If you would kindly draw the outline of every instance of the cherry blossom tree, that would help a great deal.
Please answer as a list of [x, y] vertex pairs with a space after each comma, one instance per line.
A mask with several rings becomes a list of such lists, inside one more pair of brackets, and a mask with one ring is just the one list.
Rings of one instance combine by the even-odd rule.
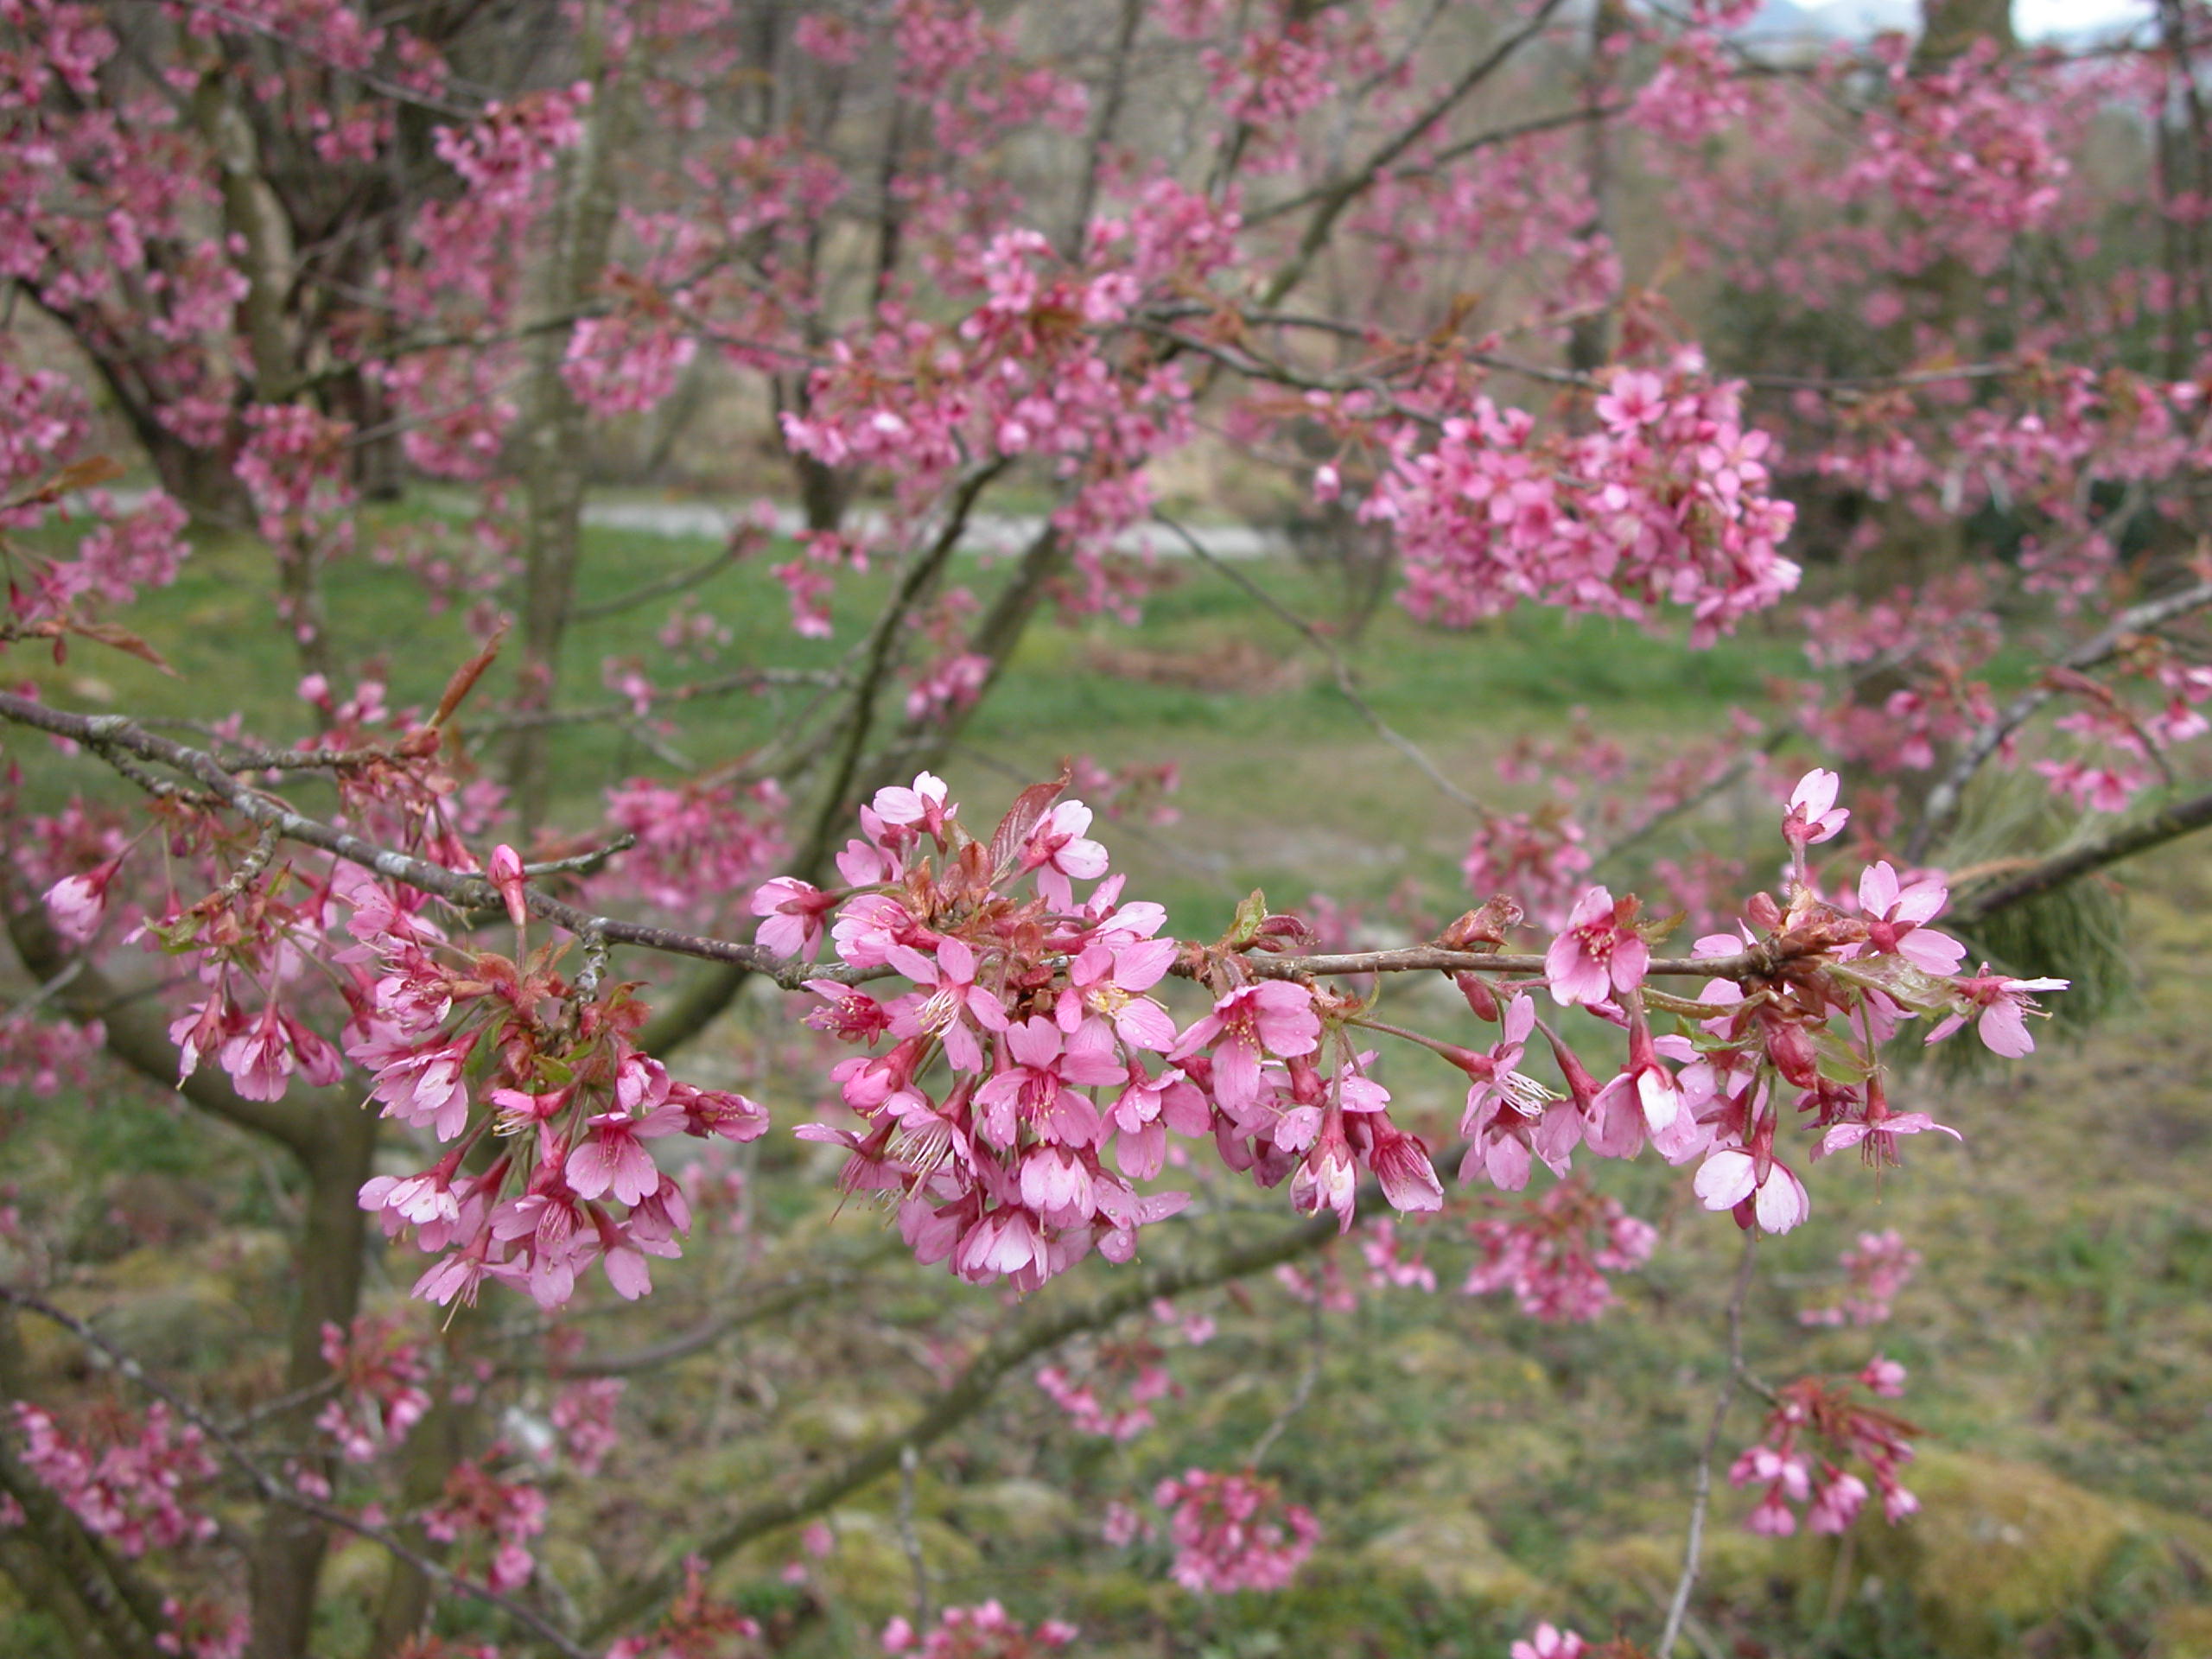
[[[2207, 346], [2205, 9], [2165, 0], [2153, 29], [2084, 52], [2022, 48], [1995, 25], [1767, 57], [1737, 32], [1753, 8], [1344, 6], [614, 0], [379, 9], [345, 0], [0, 1], [0, 241], [11, 299], [53, 327], [0, 341], [7, 648], [163, 658], [147, 594], [176, 580], [192, 512], [265, 548], [270, 640], [299, 671], [296, 717], [251, 728], [218, 683], [182, 686], [188, 721], [10, 690], [9, 931], [25, 976], [0, 1031], [3, 1075], [38, 1096], [143, 1077], [284, 1161], [292, 1238], [283, 1357], [241, 1405], [143, 1362], [37, 1274], [0, 1287], [15, 1319], [54, 1325], [105, 1370], [96, 1401], [20, 1397], [0, 1442], [1, 1562], [89, 1654], [304, 1655], [345, 1595], [367, 1651], [683, 1655], [772, 1650], [776, 1635], [715, 1578], [732, 1556], [896, 1478], [916, 1604], [879, 1637], [887, 1652], [1017, 1655], [1078, 1639], [991, 1602], [936, 1605], [912, 1510], [921, 1458], [1031, 1372], [1074, 1433], [1134, 1438], [1207, 1332], [1180, 1298], [1275, 1268], [1316, 1319], [1353, 1291], [1332, 1243], [1357, 1228], [1370, 1285], [1434, 1290], [1421, 1218], [1456, 1211], [1473, 1249], [1464, 1287], [1555, 1321], [1596, 1319], [1657, 1242], [1592, 1171], [1647, 1155], [1744, 1242], [1678, 1581], [1647, 1650], [1671, 1654], [1694, 1594], [1716, 1465], [1770, 1535], [1913, 1513], [1900, 1366], [1764, 1382], [1741, 1340], [1759, 1241], [1801, 1224], [1847, 1148], [1878, 1171], [1942, 1136], [1899, 1057], [1943, 1042], [2021, 1061], [2074, 972], [2048, 919], [2124, 859], [2205, 826]], [[1769, 715], [1637, 749], [1595, 728], [1512, 746], [1500, 785], [1544, 785], [1543, 806], [1498, 808], [1382, 720], [1330, 637], [1229, 566], [1259, 626], [1294, 625], [1383, 743], [1469, 815], [1465, 914], [1389, 948], [1352, 948], [1255, 892], [1218, 934], [1193, 934], [1115, 868], [1116, 826], [1166, 780], [1068, 768], [977, 814], [958, 742], [1039, 616], [1140, 615], [1162, 555], [1219, 561], [1160, 509], [1160, 466], [1198, 451], [1274, 472], [1315, 519], [1390, 550], [1407, 610], [1440, 630], [1544, 607], [1717, 647], [1745, 627], [1789, 629], [1807, 662]], [[676, 1538], [613, 1538], [588, 1595], [550, 1580], [548, 1459], [585, 1483], [623, 1446], [622, 1382], [718, 1340], [729, 1320], [607, 1353], [569, 1315], [661, 1295], [717, 1228], [768, 1249], [757, 1159], [794, 1141], [831, 1149], [839, 1189], [882, 1205], [899, 1252], [1013, 1311], [933, 1338], [934, 1389], [849, 1455], [717, 1499]], [[734, 518], [725, 554], [613, 601], [674, 601], [659, 660], [601, 665], [611, 703], [573, 687], [588, 459], [609, 427], [661, 412], [709, 370], [749, 398], [789, 488]], [[1320, 1523], [1280, 1479], [1314, 1371], [1238, 1467], [1160, 1467], [1100, 1527], [1198, 1595], [1279, 1589], [1316, 1548]], [[349, 652], [327, 574], [365, 557], [405, 567], [474, 639], [443, 685], [390, 685]], [[702, 699], [791, 696], [779, 739], [576, 789], [567, 740], [605, 724], [663, 753], [670, 713]], [[772, 561], [794, 641], [831, 640], [836, 666], [736, 659], [688, 591], [734, 560]], [[755, 989], [781, 999], [804, 1090], [736, 1077], [701, 1038]], [[1868, 1236], [1830, 1323], [1872, 1323], [1915, 1259], [1902, 1239]], [[957, 559], [993, 503], [1027, 491], [1048, 510], [995, 563]], [[2031, 789], [2043, 839], [1974, 853], [1977, 802]], [[1682, 836], [1718, 800], [1757, 802], [1758, 851]], [[743, 1314], [827, 1292], [842, 1268], [741, 1288]], [[1377, 1058], [1428, 1065], [1465, 1107], [1429, 1115]], [[1195, 1215], [1268, 1205], [1268, 1230], [1178, 1242]], [[429, 523], [373, 507], [403, 481], [465, 505]], [[2156, 161], [2117, 192], [2090, 140], [2114, 134]], [[1667, 208], [1663, 246], [1631, 226], [1629, 168]], [[341, 1540], [377, 1560], [374, 1593], [334, 1588]], [[369, 1294], [372, 1269], [411, 1285], [412, 1316]], [[1515, 1651], [1595, 1650], [1548, 1623]], [[1750, 1444], [1731, 1413], [1747, 1391], [1769, 1408]], [[109, 490], [142, 459], [157, 487]]]

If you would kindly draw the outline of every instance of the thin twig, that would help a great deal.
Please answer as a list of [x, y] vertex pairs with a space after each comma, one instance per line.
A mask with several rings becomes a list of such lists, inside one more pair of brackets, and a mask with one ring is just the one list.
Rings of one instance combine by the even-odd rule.
[[717, 555], [696, 565], [649, 582], [612, 599], [571, 607], [569, 620], [573, 625], [600, 620], [701, 585], [744, 557], [753, 541], [741, 529]]
[[943, 572], [960, 539], [976, 500], [1010, 463], [1003, 457], [974, 466], [952, 491], [937, 536], [927, 548], [918, 550], [865, 639], [862, 664], [842, 722], [830, 783], [822, 792], [808, 847], [827, 849], [849, 817], [850, 807], [845, 798], [860, 767], [874, 722], [877, 696], [889, 675], [902, 625]]
[[1688, 1604], [1699, 1576], [1705, 1523], [1711, 1498], [1713, 1462], [1726, 1421], [1744, 1374], [1743, 1330], [1745, 1306], [1755, 1274], [1758, 1230], [1754, 1227], [1745, 1231], [1741, 1258], [1727, 1311], [1727, 1366], [1696, 1465], [1683, 1566], [1673, 1593], [1656, 1653], [1659, 1659], [1669, 1659], [1688, 1612]]
[[1338, 219], [1357, 200], [1372, 188], [1381, 176], [1523, 46], [1547, 29], [1563, 0], [1544, 0], [1521, 27], [1496, 42], [1490, 51], [1472, 63], [1409, 122], [1374, 149], [1353, 172], [1324, 188], [1294, 252], [1267, 285], [1262, 303], [1272, 305], [1294, 289], [1327, 243]]
[[1310, 1401], [1318, 1382], [1323, 1351], [1323, 1297], [1317, 1292], [1308, 1301], [1310, 1318], [1306, 1364], [1290, 1398], [1262, 1433], [1248, 1459], [1248, 1465], [1256, 1471], [1283, 1433]]
[[919, 1450], [911, 1442], [901, 1447], [899, 1459], [900, 1484], [896, 1513], [899, 1538], [912, 1575], [913, 1624], [918, 1632], [926, 1629], [930, 1613], [929, 1576], [915, 1522], [916, 1488], [919, 1461]]
[[1435, 788], [1456, 804], [1484, 818], [1489, 817], [1489, 809], [1448, 779], [1424, 751], [1390, 726], [1358, 690], [1351, 667], [1332, 641], [1236, 569], [1211, 552], [1190, 531], [1173, 518], [1155, 513], [1155, 521], [1182, 541], [1192, 553], [1296, 632], [1325, 658], [1338, 690], [1380, 737], [1411, 761]]

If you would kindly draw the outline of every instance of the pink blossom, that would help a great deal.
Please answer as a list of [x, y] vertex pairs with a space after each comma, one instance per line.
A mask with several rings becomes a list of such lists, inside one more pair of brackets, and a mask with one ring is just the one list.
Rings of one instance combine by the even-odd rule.
[[1624, 995], [1640, 984], [1649, 961], [1649, 949], [1630, 924], [1637, 907], [1634, 899], [1624, 899], [1617, 905], [1606, 887], [1595, 887], [1586, 889], [1570, 911], [1564, 931], [1553, 941], [1546, 954], [1546, 976], [1555, 1001], [1562, 1005], [1601, 1002], [1615, 993]]
[[248, 1100], [275, 1101], [284, 1096], [294, 1066], [293, 1052], [273, 1000], [253, 1028], [228, 1039], [222, 1046], [219, 1060], [239, 1096]]
[[823, 916], [836, 906], [836, 896], [791, 876], [778, 876], [755, 888], [747, 908], [761, 919], [761, 931], [754, 936], [766, 951], [806, 959], [812, 957], [823, 937]]
[[1933, 877], [1923, 877], [1902, 887], [1894, 869], [1885, 861], [1878, 861], [1863, 871], [1858, 886], [1860, 912], [1869, 927], [1869, 942], [1874, 951], [1898, 953], [1927, 973], [1946, 976], [1955, 973], [1965, 951], [1964, 945], [1945, 935], [1925, 929], [1923, 925], [1942, 911], [1948, 899], [1948, 887]]
[[1871, 1393], [1885, 1397], [1897, 1397], [1903, 1395], [1907, 1375], [1905, 1366], [1877, 1354], [1858, 1375], [1858, 1379]]
[[1456, 1053], [1456, 1062], [1474, 1078], [1459, 1122], [1459, 1133], [1470, 1141], [1458, 1174], [1464, 1183], [1479, 1168], [1502, 1191], [1519, 1191], [1527, 1184], [1532, 1153], [1557, 1175], [1564, 1175], [1583, 1131], [1579, 1114], [1572, 1109], [1548, 1111], [1558, 1093], [1519, 1071], [1527, 1039], [1535, 1025], [1535, 1003], [1526, 994], [1519, 994], [1502, 1013], [1501, 1039], [1484, 1054]]
[[1834, 807], [1840, 780], [1835, 772], [1816, 768], [1803, 776], [1792, 791], [1783, 823], [1783, 836], [1795, 851], [1830, 840], [1840, 833], [1850, 815], [1847, 810]]
[[44, 894], [44, 901], [57, 931], [67, 943], [79, 944], [88, 941], [98, 930], [105, 912], [107, 892], [123, 861], [120, 854], [85, 874], [71, 875], [53, 885]]
[[1956, 1129], [1934, 1122], [1926, 1112], [1889, 1114], [1881, 1118], [1839, 1124], [1827, 1131], [1818, 1146], [1818, 1155], [1823, 1156], [1864, 1143], [1872, 1161], [1895, 1162], [1891, 1136], [1933, 1131], [1951, 1135], [1955, 1141], [1964, 1139]]
[[587, 1121], [587, 1133], [569, 1153], [563, 1173], [572, 1192], [588, 1200], [608, 1193], [625, 1205], [638, 1204], [658, 1189], [662, 1175], [641, 1141], [674, 1133], [682, 1124], [673, 1111], [657, 1110], [640, 1119], [623, 1110], [596, 1115]]
[[958, 807], [946, 805], [948, 791], [944, 780], [925, 772], [918, 775], [912, 786], [890, 785], [878, 791], [873, 800], [873, 810], [884, 823], [905, 829], [918, 824], [934, 836], [946, 819], [957, 814]]
[[1094, 817], [1090, 808], [1077, 801], [1061, 801], [1031, 833], [1021, 856], [1021, 870], [1035, 872], [1038, 889], [1056, 909], [1065, 912], [1074, 907], [1071, 880], [1093, 880], [1107, 873], [1109, 857], [1102, 844], [1084, 836]]
[[1120, 1081], [1126, 1074], [1113, 1057], [1110, 1046], [1080, 1028], [1063, 1043], [1062, 1034], [1050, 1020], [1038, 1016], [1008, 1026], [1004, 1037], [1011, 1063], [988, 1077], [975, 1092], [981, 1131], [998, 1147], [1013, 1147], [1018, 1125], [1024, 1123], [1050, 1140], [1080, 1147], [1093, 1145], [1098, 1137], [1101, 1124], [1093, 1106], [1073, 1090]]
[[1746, 1219], [1741, 1205], [1750, 1205], [1749, 1215], [1764, 1231], [1778, 1234], [1789, 1231], [1804, 1220], [1809, 1212], [1809, 1200], [1802, 1184], [1788, 1166], [1770, 1156], [1760, 1158], [1739, 1148], [1724, 1148], [1710, 1154], [1694, 1179], [1694, 1187], [1703, 1206], [1710, 1211], [1737, 1210], [1740, 1219]]
[[1268, 980], [1236, 988], [1217, 1002], [1213, 1010], [1187, 1029], [1167, 1054], [1171, 1060], [1183, 1060], [1212, 1046], [1214, 1096], [1232, 1114], [1249, 1107], [1258, 1100], [1262, 1058], [1269, 1056], [1286, 1058], [1312, 1053], [1318, 1046], [1321, 1026], [1308, 988], [1288, 981]]
[[1821, 1485], [1807, 1514], [1808, 1529], [1815, 1534], [1840, 1534], [1847, 1530], [1856, 1518], [1870, 1492], [1863, 1481], [1847, 1473], [1830, 1473]]
[[1338, 1217], [1340, 1233], [1350, 1230], [1353, 1216], [1357, 1175], [1352, 1152], [1343, 1128], [1339, 1113], [1326, 1114], [1321, 1131], [1292, 1175], [1289, 1194], [1294, 1209], [1301, 1214], [1314, 1215], [1326, 1209]]
[[1386, 1116], [1360, 1120], [1370, 1140], [1366, 1160], [1382, 1188], [1387, 1203], [1402, 1212], [1435, 1212], [1443, 1207], [1443, 1192], [1427, 1148], [1419, 1137], [1396, 1130]]
[[887, 959], [917, 982], [931, 988], [925, 995], [905, 999], [893, 1007], [891, 1029], [895, 1035], [908, 1037], [926, 1033], [942, 1040], [948, 1062], [956, 1071], [976, 1072], [983, 1069], [983, 1054], [971, 1026], [995, 1033], [1007, 1029], [1007, 1016], [996, 994], [975, 982], [979, 964], [973, 950], [959, 938], [948, 938], [938, 941], [933, 958], [900, 944], [887, 949]]
[[1968, 1011], [1950, 1013], [1930, 1031], [1926, 1041], [1932, 1045], [1957, 1031], [1978, 1007], [1977, 1032], [1991, 1052], [2007, 1058], [2020, 1058], [2034, 1051], [2035, 1043], [2024, 1023], [2027, 1014], [2040, 1014], [2031, 1001], [2031, 994], [2067, 988], [2071, 982], [2059, 978], [2017, 979], [1989, 975], [1986, 962], [1980, 974], [1959, 980], [1957, 988], [1968, 1005]]
[[1573, 1630], [1562, 1630], [1548, 1623], [1539, 1623], [1528, 1639], [1513, 1642], [1510, 1650], [1510, 1659], [1581, 1659], [1587, 1647], [1586, 1640]]
[[1116, 946], [1097, 942], [1085, 948], [1069, 966], [1069, 983], [1060, 991], [1055, 1007], [1055, 1019], [1064, 1031], [1072, 1032], [1085, 1018], [1103, 1020], [1110, 1026], [1116, 1037], [1128, 1048], [1164, 1054], [1174, 1046], [1178, 1034], [1171, 1018], [1158, 1002], [1141, 994], [1155, 986], [1173, 964], [1179, 950], [1175, 941], [1147, 939]]

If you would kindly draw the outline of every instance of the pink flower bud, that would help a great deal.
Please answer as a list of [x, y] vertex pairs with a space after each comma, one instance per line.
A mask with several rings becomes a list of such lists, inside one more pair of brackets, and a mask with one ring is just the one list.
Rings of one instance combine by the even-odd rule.
[[522, 860], [514, 849], [504, 842], [495, 848], [490, 861], [488, 874], [490, 880], [501, 894], [510, 919], [518, 929], [526, 927], [528, 913], [524, 899], [524, 880]]

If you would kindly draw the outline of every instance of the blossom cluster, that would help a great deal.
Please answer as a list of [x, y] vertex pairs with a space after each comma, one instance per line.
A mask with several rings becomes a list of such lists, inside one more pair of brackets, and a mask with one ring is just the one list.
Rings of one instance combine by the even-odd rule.
[[1664, 603], [1689, 611], [1694, 638], [1709, 640], [1796, 587], [1799, 568], [1778, 551], [1796, 509], [1770, 493], [1768, 434], [1744, 423], [1738, 386], [1713, 381], [1693, 355], [1661, 373], [1624, 369], [1596, 402], [1597, 428], [1583, 433], [1543, 434], [1529, 414], [1478, 397], [1471, 414], [1447, 417], [1433, 446], [1418, 447], [1408, 435], [1360, 512], [1392, 527], [1407, 563], [1405, 601], [1416, 615], [1460, 626], [1529, 601], [1642, 621]]
[[[1671, 1164], [1701, 1160], [1693, 1185], [1702, 1205], [1773, 1233], [1791, 1230], [1810, 1211], [1803, 1182], [1777, 1145], [1786, 1103], [1814, 1134], [1810, 1160], [1855, 1147], [1871, 1164], [1896, 1162], [1900, 1136], [1957, 1131], [1891, 1105], [1878, 1050], [1910, 1020], [1931, 1015], [1926, 1042], [1940, 1041], [1971, 1021], [1993, 1052], [2016, 1057], [2034, 1046], [2026, 1026], [2035, 993], [2063, 988], [2064, 981], [1959, 972], [1966, 947], [1929, 925], [1948, 902], [1948, 888], [1932, 874], [1903, 877], [1885, 861], [1863, 869], [1853, 904], [1826, 901], [1808, 874], [1807, 849], [1837, 836], [1849, 814], [1836, 805], [1836, 775], [1817, 770], [1799, 781], [1782, 819], [1792, 871], [1781, 895], [1754, 894], [1735, 931], [1697, 939], [1692, 959], [1735, 959], [1733, 976], [1708, 980], [1693, 1003], [1668, 999], [1681, 1030], [1656, 1034], [1650, 1021], [1649, 946], [1637, 903], [1599, 887], [1584, 889], [1546, 953], [1544, 982], [1555, 1004], [1584, 1007], [1627, 1033], [1627, 1065], [1601, 1085], [1522, 992], [1503, 1006], [1478, 979], [1460, 976], [1472, 1009], [1501, 1023], [1501, 1039], [1482, 1052], [1442, 1043], [1432, 1046], [1471, 1079], [1460, 1132], [1468, 1138], [1461, 1179], [1481, 1173], [1503, 1190], [1518, 1190], [1535, 1160], [1563, 1176], [1579, 1148], [1599, 1157], [1630, 1157], [1648, 1141]], [[1567, 1087], [1562, 1094], [1521, 1070], [1529, 1042], [1541, 1030]]]
[[606, 1659], [749, 1659], [764, 1649], [759, 1645], [763, 1634], [760, 1622], [709, 1591], [707, 1564], [695, 1554], [685, 1559], [683, 1585], [654, 1630], [620, 1638], [609, 1648]]
[[1469, 1234], [1479, 1253], [1461, 1288], [1469, 1296], [1510, 1289], [1524, 1314], [1551, 1322], [1584, 1322], [1598, 1317], [1615, 1299], [1606, 1274], [1634, 1270], [1649, 1258], [1657, 1240], [1656, 1229], [1627, 1213], [1618, 1202], [1594, 1192], [1579, 1176], [1560, 1183], [1511, 1215], [1481, 1217], [1469, 1224]]
[[495, 1591], [512, 1591], [529, 1582], [537, 1567], [528, 1543], [544, 1530], [547, 1506], [544, 1493], [534, 1484], [505, 1479], [491, 1468], [500, 1449], [496, 1446], [482, 1457], [456, 1463], [448, 1470], [441, 1496], [422, 1514], [423, 1530], [439, 1543], [461, 1546], [484, 1557], [480, 1570], [484, 1582]]
[[1224, 1163], [1269, 1186], [1288, 1179], [1294, 1206], [1351, 1220], [1358, 1168], [1368, 1168], [1398, 1209], [1435, 1210], [1442, 1194], [1423, 1143], [1390, 1122], [1388, 1093], [1363, 1072], [1372, 1056], [1338, 1037], [1324, 1053], [1325, 995], [1301, 982], [1253, 977], [1247, 953], [1269, 928], [1279, 940], [1292, 921], [1254, 913], [1240, 947], [1202, 952], [1212, 1007], [1182, 1028], [1153, 994], [1186, 949], [1157, 935], [1166, 917], [1158, 904], [1124, 900], [1103, 848], [1088, 836], [1091, 811], [1051, 784], [1025, 791], [985, 845], [964, 830], [940, 779], [925, 775], [878, 792], [837, 863], [849, 887], [833, 893], [785, 877], [765, 884], [753, 900], [765, 947], [803, 959], [814, 955], [826, 930], [848, 971], [897, 973], [915, 988], [886, 1001], [841, 978], [809, 982], [823, 1003], [808, 1020], [816, 1028], [871, 1051], [837, 1063], [831, 1074], [863, 1128], [804, 1125], [802, 1137], [847, 1148], [846, 1189], [896, 1194], [900, 1231], [923, 1262], [944, 1262], [963, 1278], [1036, 1286], [1096, 1248], [1113, 1261], [1129, 1259], [1139, 1228], [1180, 1210], [1187, 1196], [1138, 1192], [1164, 1165], [1168, 1135], [1211, 1138]]
[[1307, 1509], [1284, 1500], [1276, 1484], [1249, 1473], [1218, 1473], [1195, 1468], [1160, 1483], [1154, 1495], [1155, 1505], [1169, 1512], [1169, 1535], [1176, 1553], [1171, 1573], [1178, 1583], [1201, 1594], [1226, 1594], [1240, 1590], [1273, 1591], [1287, 1586], [1320, 1536], [1319, 1524]]
[[346, 1460], [363, 1464], [398, 1446], [429, 1408], [431, 1398], [424, 1385], [430, 1378], [430, 1367], [422, 1341], [409, 1337], [398, 1319], [365, 1316], [356, 1320], [350, 1333], [334, 1324], [326, 1324], [322, 1331], [321, 1354], [338, 1385], [338, 1393], [316, 1414], [316, 1427], [331, 1438]]
[[[633, 1299], [650, 1289], [649, 1256], [674, 1256], [690, 1222], [683, 1186], [656, 1163], [648, 1143], [675, 1134], [747, 1141], [766, 1131], [766, 1113], [745, 1096], [682, 1084], [629, 1041], [644, 1010], [620, 988], [601, 999], [580, 995], [542, 950], [520, 963], [485, 950], [456, 951], [434, 922], [398, 905], [378, 884], [362, 877], [342, 887], [359, 954], [381, 970], [347, 1034], [346, 1054], [372, 1074], [371, 1094], [388, 1116], [452, 1145], [429, 1169], [370, 1179], [359, 1197], [391, 1237], [412, 1231], [418, 1247], [439, 1258], [416, 1283], [416, 1294], [441, 1303], [472, 1298], [486, 1276], [525, 1288], [544, 1307], [565, 1304], [581, 1272], [597, 1262], [619, 1294]], [[492, 860], [492, 879], [518, 889], [520, 861], [504, 848]], [[488, 1135], [500, 1149], [478, 1167], [467, 1165], [468, 1154]]]
[[1918, 1500], [1901, 1483], [1897, 1471], [1912, 1459], [1911, 1439], [1920, 1431], [1891, 1412], [1859, 1402], [1853, 1389], [1889, 1397], [1903, 1393], [1904, 1368], [1878, 1356], [1853, 1377], [1838, 1382], [1811, 1376], [1777, 1389], [1761, 1440], [1739, 1455], [1728, 1471], [1732, 1484], [1764, 1488], [1745, 1523], [1754, 1532], [1783, 1537], [1796, 1531], [1800, 1507], [1815, 1533], [1841, 1533], [1855, 1520], [1871, 1493], [1866, 1482], [1844, 1465], [1854, 1460], [1864, 1466], [1880, 1493], [1885, 1517], [1894, 1525], [1918, 1510]]
[[218, 1523], [196, 1502], [196, 1488], [216, 1474], [217, 1464], [197, 1427], [175, 1424], [167, 1406], [156, 1402], [137, 1420], [118, 1415], [102, 1426], [105, 1432], [82, 1438], [71, 1434], [51, 1414], [24, 1401], [12, 1402], [15, 1426], [22, 1436], [22, 1459], [41, 1482], [60, 1497], [86, 1529], [130, 1557], [214, 1538]]
[[974, 1606], [953, 1606], [942, 1609], [936, 1627], [918, 1631], [904, 1616], [889, 1620], [880, 1638], [883, 1652], [893, 1655], [912, 1654], [918, 1659], [1027, 1659], [1067, 1646], [1079, 1635], [1076, 1627], [1064, 1621], [1048, 1618], [1030, 1628], [1012, 1618], [995, 1599]]

